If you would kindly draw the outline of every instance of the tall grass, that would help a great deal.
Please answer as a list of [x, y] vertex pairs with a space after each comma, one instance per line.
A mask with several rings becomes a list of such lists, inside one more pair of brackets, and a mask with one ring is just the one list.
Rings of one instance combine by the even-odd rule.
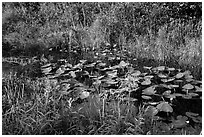
[[3, 79], [2, 92], [2, 130], [4, 135], [17, 135], [62, 134], [91, 134], [89, 135], [98, 134], [144, 134], [144, 131], [140, 127], [142, 123], [142, 115], [140, 116], [136, 115], [138, 112], [135, 106], [130, 102], [129, 103], [122, 98], [109, 102], [107, 96], [106, 92], [100, 90], [101, 94], [97, 95], [94, 94], [89, 97], [87, 102], [81, 104], [74, 103], [74, 100], [68, 96], [60, 94], [58, 87], [58, 84], [56, 80], [50, 80], [45, 78], [34, 80], [28, 78], [26, 79], [19, 79], [12, 73]]

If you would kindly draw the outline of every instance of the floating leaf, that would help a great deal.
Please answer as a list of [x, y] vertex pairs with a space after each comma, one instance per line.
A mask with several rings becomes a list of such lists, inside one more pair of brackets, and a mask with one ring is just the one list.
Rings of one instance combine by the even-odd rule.
[[131, 74], [131, 75], [136, 77], [142, 74], [141, 73], [139, 70], [136, 70], [135, 72]]
[[190, 90], [194, 88], [194, 86], [190, 84], [187, 84], [182, 87], [184, 89]]
[[178, 79], [182, 78], [184, 75], [184, 73], [178, 73], [175, 77]]
[[161, 79], [162, 82], [167, 83], [165, 82], [170, 82], [176, 79], [174, 78], [170, 78], [168, 79]]
[[168, 87], [172, 89], [173, 88], [178, 88], [179, 86], [180, 85], [175, 85], [171, 84], [173, 85], [168, 85]]
[[171, 90], [168, 90], [162, 93], [164, 94], [162, 95], [166, 96], [171, 94]]
[[198, 123], [202, 123], [202, 117], [200, 115], [199, 117], [193, 118], [191, 119], [195, 122]]
[[150, 79], [154, 77], [153, 75], [148, 75], [143, 78], [145, 79]]
[[140, 84], [142, 85], [150, 85], [151, 84], [151, 80], [147, 79]]
[[141, 97], [146, 100], [153, 99], [149, 96], [142, 95]]
[[184, 95], [179, 93], [175, 93], [171, 95], [179, 96], [183, 96]]
[[198, 96], [200, 95], [196, 93], [195, 93], [189, 93], [187, 94], [193, 97]]
[[148, 102], [148, 104], [152, 105], [156, 105], [160, 103], [158, 102]]
[[162, 102], [156, 106], [157, 109], [161, 111], [168, 112], [173, 112], [173, 108], [167, 103], [169, 102]]
[[165, 75], [161, 73], [160, 74], [159, 72], [158, 77], [163, 78], [167, 78], [167, 75]]
[[145, 67], [142, 68], [150, 70], [152, 67], [143, 66]]
[[168, 71], [174, 71], [176, 69], [174, 68], [167, 68]]
[[188, 117], [192, 117], [190, 118], [198, 116], [199, 114], [191, 112], [187, 112], [185, 113]]
[[191, 72], [189, 70], [185, 70], [187, 71], [183, 72], [186, 76], [190, 76]]
[[182, 83], [184, 81], [182, 80], [175, 80], [175, 82]]
[[201, 88], [197, 86], [195, 86], [196, 90], [196, 92], [202, 92], [202, 88]]
[[185, 80], [188, 82], [194, 81], [195, 80], [190, 78]]
[[202, 84], [202, 81], [196, 80], [195, 80], [191, 83], [194, 84]]
[[183, 98], [187, 99], [191, 99], [193, 97], [189, 95], [182, 95]]
[[177, 97], [176, 96], [175, 94], [171, 94], [164, 97], [169, 98], [171, 99], [169, 100], [172, 100]]
[[161, 66], [153, 68], [153, 70], [164, 71], [165, 70], [165, 66]]
[[148, 95], [152, 95], [155, 94], [156, 91], [155, 90], [156, 86], [154, 85], [155, 86], [151, 86], [145, 89], [144, 89], [142, 94]]
[[187, 121], [187, 117], [183, 116], [177, 116], [177, 120], [174, 120], [172, 123], [172, 127], [177, 128], [181, 128], [185, 126], [186, 126], [187, 122], [185, 121]]
[[95, 67], [96, 63], [95, 61], [94, 63], [93, 63], [86, 65], [85, 66], [85, 67], [90, 68]]

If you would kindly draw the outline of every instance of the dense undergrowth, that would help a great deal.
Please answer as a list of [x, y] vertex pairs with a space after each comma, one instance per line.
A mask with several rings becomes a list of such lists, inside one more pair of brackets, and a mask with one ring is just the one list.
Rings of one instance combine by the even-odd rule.
[[201, 12], [202, 8], [199, 3], [3, 3], [2, 29], [3, 39], [2, 100], [2, 132], [8, 135], [58, 134], [96, 135], [125, 134], [143, 135], [150, 134], [201, 134], [202, 124], [202, 64], [202, 29]]
[[[107, 63], [100, 60], [94, 62], [90, 62], [86, 60], [82, 60], [76, 65], [69, 64], [66, 60], [62, 60], [56, 63], [48, 63], [41, 67], [44, 76], [42, 78], [32, 79], [28, 77], [18, 77], [12, 73], [3, 78], [2, 96], [3, 106], [3, 134], [94, 134], [200, 134], [202, 121], [201, 118], [202, 113], [201, 110], [202, 103], [201, 96], [201, 81], [195, 80], [189, 71], [183, 71], [179, 69], [171, 68], [163, 66], [155, 67], [143, 67], [143, 72], [138, 70], [119, 56], [114, 55], [113, 57], [109, 57]], [[193, 104], [197, 104], [197, 109], [190, 105], [186, 105], [189, 101]], [[115, 62], [110, 65], [111, 60]]]

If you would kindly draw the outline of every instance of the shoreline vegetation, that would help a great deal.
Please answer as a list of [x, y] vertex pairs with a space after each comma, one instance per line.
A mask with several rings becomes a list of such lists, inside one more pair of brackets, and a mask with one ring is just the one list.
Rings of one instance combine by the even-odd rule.
[[[155, 135], [164, 134], [169, 135], [173, 134], [186, 135], [201, 134], [202, 128], [202, 9], [202, 3], [196, 2], [127, 2], [104, 2], [99, 3], [95, 2], [50, 3], [26, 2], [2, 2], [2, 104], [2, 129], [3, 135], [72, 135], [108, 135], [112, 134], [127, 135]], [[193, 104], [199, 106], [194, 108]]]

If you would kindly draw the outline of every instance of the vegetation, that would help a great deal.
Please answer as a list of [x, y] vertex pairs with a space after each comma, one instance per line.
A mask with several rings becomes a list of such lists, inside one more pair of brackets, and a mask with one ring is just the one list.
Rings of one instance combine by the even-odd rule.
[[[115, 134], [135, 135], [172, 134], [201, 134], [202, 124], [202, 65], [202, 29], [201, 24], [202, 8], [201, 3], [193, 3], [188, 2], [184, 3], [3, 3], [2, 26], [3, 71], [2, 86], [2, 133], [8, 135], [52, 134], [93, 135], [100, 134], [104, 135]], [[193, 103], [198, 107], [192, 107]]]

